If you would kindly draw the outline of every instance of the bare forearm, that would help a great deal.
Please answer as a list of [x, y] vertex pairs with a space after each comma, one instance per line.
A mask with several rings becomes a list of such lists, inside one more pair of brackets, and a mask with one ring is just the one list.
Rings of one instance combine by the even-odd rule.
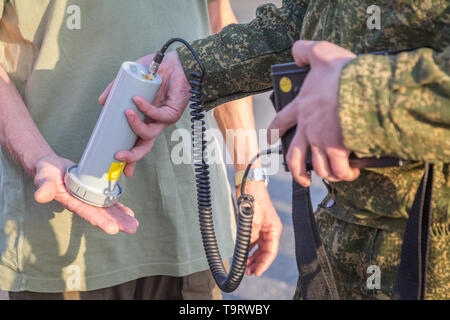
[[[214, 110], [214, 115], [230, 152], [233, 156], [233, 162], [236, 170], [240, 170], [245, 169], [247, 165], [258, 152], [258, 146], [255, 128], [253, 112], [252, 98], [249, 97], [223, 104]], [[237, 20], [232, 10], [229, 0], [217, 0], [208, 3], [211, 31], [213, 34], [221, 31], [223, 27], [233, 23], [237, 23]], [[256, 165], [260, 165], [258, 161]]]
[[53, 154], [53, 151], [39, 131], [31, 117], [20, 95], [12, 82], [4, 70], [0, 66], [0, 144], [16, 161], [20, 163], [23, 167], [30, 175], [34, 176], [36, 170], [35, 166], [38, 160], [48, 155]]
[[208, 8], [210, 20], [211, 33], [213, 34], [217, 33], [221, 31], [223, 27], [227, 26], [228, 24], [237, 23], [237, 20], [234, 14], [230, 4], [229, 0], [216, 0], [208, 3]]
[[[259, 151], [253, 113], [252, 98], [245, 98], [221, 105], [214, 110], [214, 115], [223, 136], [227, 144], [228, 150], [232, 154], [234, 166], [236, 170], [244, 170], [251, 160]], [[260, 166], [259, 161], [257, 161], [254, 166]]]

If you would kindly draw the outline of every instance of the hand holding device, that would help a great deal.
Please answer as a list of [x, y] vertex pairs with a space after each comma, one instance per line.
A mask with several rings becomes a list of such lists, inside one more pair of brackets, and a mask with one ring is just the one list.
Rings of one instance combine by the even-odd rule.
[[65, 177], [65, 185], [72, 195], [89, 204], [102, 207], [109, 207], [116, 203], [122, 192], [122, 188], [118, 181], [126, 164], [116, 157], [116, 153], [121, 150], [131, 150], [136, 143], [137, 136], [128, 123], [126, 115], [133, 118], [133, 122], [143, 121], [145, 116], [139, 112], [132, 99], [138, 94], [148, 100], [152, 101], [162, 82], [161, 77], [156, 74], [150, 77], [146, 66], [133, 62], [124, 62], [121, 67], [101, 114], [98, 120], [79, 164], [70, 167]]
[[[156, 138], [166, 128], [179, 120], [187, 105], [190, 95], [189, 91], [190, 87], [185, 75], [176, 51], [173, 51], [166, 54], [163, 60], [149, 68], [149, 74], [158, 72], [162, 79], [160, 89], [151, 101], [144, 96], [134, 96], [133, 100], [141, 114], [145, 115], [145, 119], [141, 119], [134, 110], [129, 110], [126, 114], [129, 124], [134, 132], [138, 137], [136, 144], [132, 149], [123, 149], [115, 155], [117, 159], [126, 163], [124, 170], [124, 174], [128, 177], [132, 176], [134, 171], [135, 163], [151, 151]], [[99, 103], [104, 106], [113, 86], [114, 82], [111, 82], [99, 98]], [[151, 66], [156, 55], [152, 54], [144, 57], [136, 62], [146, 66]]]
[[351, 151], [344, 146], [338, 113], [338, 83], [341, 70], [346, 63], [357, 56], [353, 53], [341, 47], [327, 42], [297, 41], [292, 48], [292, 54], [298, 66], [311, 66], [311, 72], [307, 75], [299, 93], [275, 118], [269, 127], [269, 131], [275, 129], [280, 130], [280, 137], [293, 126], [297, 125], [296, 133], [286, 155], [286, 159], [292, 175], [297, 182], [304, 186], [309, 186], [310, 180], [306, 166], [306, 156], [310, 148], [312, 162], [314, 169], [319, 176], [330, 181], [351, 181], [359, 177], [359, 169], [350, 167], [349, 158]]
[[68, 168], [74, 165], [72, 161], [65, 159], [53, 154], [40, 159], [36, 165], [36, 173], [34, 177], [34, 183], [38, 189], [35, 193], [35, 198], [38, 203], [47, 203], [55, 200], [62, 204], [65, 208], [73, 212], [93, 225], [98, 227], [108, 234], [114, 234], [120, 231], [131, 234], [135, 233], [138, 225], [137, 221], [132, 210], [118, 202], [107, 208], [100, 208], [86, 203], [72, 196], [64, 185], [63, 178]]
[[[288, 172], [289, 168], [287, 159], [292, 141], [298, 131], [298, 126], [295, 124], [288, 129], [287, 121], [295, 122], [299, 121], [301, 125], [300, 130], [305, 126], [305, 119], [301, 118], [297, 119], [293, 118], [289, 119], [284, 112], [286, 112], [285, 108], [295, 109], [296, 108], [314, 108], [306, 102], [300, 103], [301, 97], [300, 92], [311, 70], [310, 66], [299, 67], [295, 61], [290, 63], [278, 64], [272, 66], [272, 76], [274, 92], [271, 96], [272, 102], [277, 112], [282, 113], [275, 118], [271, 126], [276, 126], [280, 116], [284, 119], [285, 123], [280, 126], [282, 126], [281, 135], [283, 153], [285, 158], [285, 167]], [[402, 166], [410, 162], [391, 157], [377, 157], [359, 158], [353, 153], [349, 153], [348, 160], [351, 168], [373, 168]], [[304, 157], [306, 169], [308, 171], [316, 169], [312, 157], [311, 149], [308, 148]], [[371, 54], [389, 54], [385, 51], [383, 52], [376, 52]], [[314, 121], [311, 125], [318, 125]], [[318, 172], [325, 179], [325, 175]], [[339, 122], [339, 119], [334, 120]]]

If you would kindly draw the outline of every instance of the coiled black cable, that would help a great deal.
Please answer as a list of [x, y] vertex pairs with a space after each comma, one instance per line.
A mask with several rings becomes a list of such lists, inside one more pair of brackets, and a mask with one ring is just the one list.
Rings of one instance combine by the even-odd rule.
[[201, 71], [200, 73], [195, 71], [190, 72], [190, 78], [189, 83], [191, 87], [190, 108], [193, 149], [194, 168], [195, 172], [200, 229], [206, 257], [213, 276], [220, 289], [225, 292], [232, 292], [238, 287], [244, 275], [249, 252], [253, 217], [254, 199], [252, 196], [244, 193], [245, 183], [249, 169], [258, 156], [253, 160], [246, 170], [241, 188], [241, 195], [238, 200], [238, 214], [237, 221], [236, 240], [234, 252], [229, 273], [227, 271], [222, 260], [215, 235], [214, 228], [211, 199], [211, 190], [206, 150], [207, 144], [205, 137], [206, 128], [204, 110], [202, 104], [202, 83], [205, 72], [204, 67], [196, 52], [185, 40], [178, 38], [173, 38], [166, 42], [162, 48], [155, 56], [154, 62], [156, 69], [162, 61], [165, 52], [170, 45], [175, 42], [181, 42], [189, 49], [196, 61]]

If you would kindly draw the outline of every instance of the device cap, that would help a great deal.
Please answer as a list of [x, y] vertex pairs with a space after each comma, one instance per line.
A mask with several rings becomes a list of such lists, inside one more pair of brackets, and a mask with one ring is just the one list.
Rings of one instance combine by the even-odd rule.
[[78, 177], [77, 172], [78, 165], [74, 165], [69, 167], [64, 178], [65, 185], [71, 194], [82, 201], [97, 207], [109, 207], [113, 205], [117, 202], [119, 198], [122, 193], [122, 188], [120, 183], [116, 183], [112, 191], [108, 190], [101, 190], [95, 189], [89, 186], [82, 183]]

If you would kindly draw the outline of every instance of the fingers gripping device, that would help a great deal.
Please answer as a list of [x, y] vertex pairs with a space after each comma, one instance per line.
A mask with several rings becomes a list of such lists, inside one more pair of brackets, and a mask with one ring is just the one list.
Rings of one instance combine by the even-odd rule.
[[123, 190], [118, 180], [126, 164], [115, 159], [115, 154], [121, 150], [130, 150], [135, 145], [137, 137], [129, 125], [124, 112], [128, 109], [134, 109], [144, 121], [144, 116], [137, 108], [132, 99], [136, 94], [150, 101], [152, 101], [162, 82], [161, 77], [155, 74], [151, 79], [148, 74], [148, 68], [135, 62], [123, 62], [110, 93], [79, 163], [69, 168], [65, 178], [65, 185], [72, 195], [85, 202], [95, 206], [104, 207], [112, 206], [119, 198]]

